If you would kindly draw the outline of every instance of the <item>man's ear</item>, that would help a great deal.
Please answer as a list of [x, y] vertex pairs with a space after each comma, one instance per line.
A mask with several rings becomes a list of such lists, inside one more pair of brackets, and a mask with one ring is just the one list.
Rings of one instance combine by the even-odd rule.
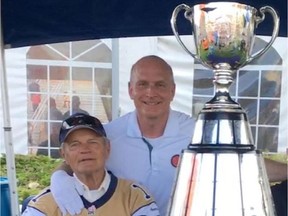
[[176, 86], [174, 82], [172, 90], [172, 96], [173, 94], [172, 101], [174, 97], [176, 92]]
[[107, 147], [106, 151], [107, 149], [107, 157], [108, 159], [111, 151], [111, 147], [110, 142], [108, 139], [106, 142]]
[[128, 92], [131, 100], [132, 98], [133, 100], [133, 90], [130, 80], [128, 83]]
[[107, 150], [110, 155], [111, 147], [110, 140], [108, 140], [107, 143]]
[[[65, 160], [65, 155], [64, 151], [63, 146], [59, 148], [59, 152], [61, 157]], [[62, 143], [62, 145], [63, 145], [63, 144]]]

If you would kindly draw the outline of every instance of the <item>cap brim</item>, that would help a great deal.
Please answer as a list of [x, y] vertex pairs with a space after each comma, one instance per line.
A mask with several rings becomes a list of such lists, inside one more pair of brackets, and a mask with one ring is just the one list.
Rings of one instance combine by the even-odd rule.
[[82, 129], [89, 129], [93, 131], [100, 136], [101, 136], [105, 137], [104, 136], [103, 134], [92, 127], [90, 127], [86, 125], [80, 125], [76, 126], [69, 130], [65, 136], [63, 140], [63, 143], [71, 133], [77, 130]]

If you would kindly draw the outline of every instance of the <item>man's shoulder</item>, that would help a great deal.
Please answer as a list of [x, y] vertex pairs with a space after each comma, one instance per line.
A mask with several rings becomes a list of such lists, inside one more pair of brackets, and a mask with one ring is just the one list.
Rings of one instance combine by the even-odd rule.
[[50, 109], [50, 118], [53, 120], [63, 120], [63, 116], [62, 112], [58, 109], [56, 108], [52, 108], [54, 109]]
[[22, 214], [25, 215], [62, 215], [59, 208], [54, 200], [53, 195], [50, 193], [52, 192], [48, 192], [43, 194], [42, 193], [32, 198], [28, 204], [24, 213]]
[[70, 115], [70, 110], [66, 111], [63, 115], [63, 119], [65, 119], [69, 117]]
[[154, 197], [150, 194], [146, 188], [137, 183], [136, 182], [125, 179], [118, 178], [117, 192], [116, 193], [122, 201], [122, 203], [126, 201], [129, 206], [130, 212], [130, 214], [137, 215], [159, 215], [159, 209], [155, 202]]
[[126, 128], [127, 122], [129, 118], [132, 114], [132, 112], [130, 112], [126, 114], [115, 119], [104, 125], [105, 130], [109, 132], [109, 131], [113, 131], [114, 134], [116, 132], [114, 131], [118, 131], [122, 129]]
[[195, 119], [190, 115], [186, 114], [186, 113], [174, 110], [171, 110], [171, 115], [169, 116], [173, 117], [171, 118], [177, 121], [181, 124], [188, 125], [194, 126], [195, 122]]
[[81, 112], [85, 114], [90, 115], [88, 111], [81, 109]]
[[126, 194], [129, 193], [136, 193], [139, 189], [143, 191], [148, 194], [148, 192], [145, 188], [145, 187], [141, 185], [130, 179], [117, 177], [113, 172], [109, 170], [108, 173], [110, 174], [111, 178], [111, 183], [117, 182], [117, 188], [118, 192]]
[[150, 193], [144, 186], [131, 180], [126, 179], [118, 178], [118, 183], [119, 181], [118, 187], [119, 190], [123, 190], [125, 193], [128, 192], [133, 195], [133, 194], [137, 196], [138, 195], [143, 195], [143, 198], [148, 199], [154, 200], [153, 196]]
[[119, 117], [114, 120], [113, 120], [108, 124], [112, 124], [110, 125], [116, 124], [120, 122], [126, 121], [134, 112], [133, 110], [133, 112], [129, 112]]
[[186, 120], [188, 121], [192, 119], [193, 119], [192, 116], [180, 111], [175, 110], [171, 109], [171, 113], [173, 117], [176, 117], [182, 120]]
[[28, 204], [29, 207], [32, 207], [41, 210], [47, 210], [47, 206], [48, 206], [53, 209], [56, 209], [57, 207], [57, 205], [54, 199], [50, 189], [48, 186], [47, 188], [43, 189], [39, 194], [32, 198]]

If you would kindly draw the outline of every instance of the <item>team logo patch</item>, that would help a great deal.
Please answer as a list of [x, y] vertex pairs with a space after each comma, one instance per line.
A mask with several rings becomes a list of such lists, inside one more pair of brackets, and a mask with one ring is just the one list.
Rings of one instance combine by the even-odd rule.
[[95, 216], [96, 214], [96, 207], [93, 205], [91, 206], [87, 209], [88, 211], [88, 216]]
[[177, 155], [172, 156], [171, 160], [171, 164], [173, 167], [177, 167], [178, 166], [179, 158], [180, 157], [178, 153]]

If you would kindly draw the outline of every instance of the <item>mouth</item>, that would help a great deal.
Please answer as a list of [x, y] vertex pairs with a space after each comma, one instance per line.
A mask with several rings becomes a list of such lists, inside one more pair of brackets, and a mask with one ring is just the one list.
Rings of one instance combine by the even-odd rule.
[[161, 102], [156, 102], [152, 101], [154, 102], [148, 102], [150, 101], [146, 102], [144, 100], [144, 104], [151, 106], [159, 105], [160, 103]]
[[85, 162], [90, 161], [94, 161], [94, 159], [90, 158], [84, 158], [86, 159], [82, 159], [78, 162]]

